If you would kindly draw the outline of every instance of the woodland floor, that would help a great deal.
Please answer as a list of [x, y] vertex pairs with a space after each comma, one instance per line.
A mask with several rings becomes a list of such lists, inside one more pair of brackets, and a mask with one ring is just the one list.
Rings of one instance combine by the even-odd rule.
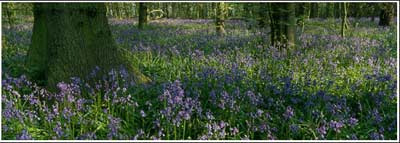
[[75, 79], [58, 84], [61, 92], [51, 93], [36, 86], [23, 76], [29, 70], [23, 66], [32, 33], [32, 22], [19, 23], [12, 31], [3, 26], [2, 41], [2, 139], [229, 139], [278, 139], [282, 140], [297, 139], [396, 139], [397, 130], [397, 91], [396, 26], [380, 27], [368, 19], [350, 19], [350, 28], [345, 39], [340, 36], [340, 20], [328, 19], [314, 19], [307, 21], [303, 33], [300, 26], [297, 31], [298, 41], [294, 49], [284, 49], [268, 46], [268, 29], [260, 29], [254, 24], [236, 20], [227, 20], [225, 29], [227, 33], [223, 38], [216, 35], [213, 20], [165, 19], [151, 21], [144, 30], [139, 30], [133, 20], [110, 19], [112, 33], [118, 45], [133, 52], [133, 64], [154, 81], [150, 84], [136, 85], [124, 80], [124, 69], [116, 69], [95, 86], [87, 86], [84, 79]]

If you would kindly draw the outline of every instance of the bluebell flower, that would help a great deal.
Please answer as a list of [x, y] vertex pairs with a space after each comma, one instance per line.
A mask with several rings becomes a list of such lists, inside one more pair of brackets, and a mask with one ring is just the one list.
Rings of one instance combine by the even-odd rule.
[[146, 113], [142, 110], [140, 110], [141, 117], [146, 117]]
[[25, 128], [24, 131], [23, 129], [21, 135], [17, 137], [17, 140], [32, 140], [32, 137], [31, 136]]
[[355, 126], [358, 122], [359, 121], [355, 118], [351, 117], [348, 121], [348, 124], [351, 126]]
[[376, 132], [371, 132], [369, 135], [370, 139], [375, 140], [384, 140], [384, 138], [383, 134], [380, 134]]
[[356, 134], [351, 134], [350, 139], [353, 140], [358, 140], [358, 136], [357, 138]]
[[337, 122], [338, 121], [331, 120], [329, 124], [330, 125], [330, 129], [331, 128], [336, 132], [340, 132], [340, 129], [344, 127], [344, 125], [341, 121]]
[[109, 124], [108, 125], [109, 131], [107, 135], [108, 140], [109, 139], [113, 139], [114, 137], [118, 137], [119, 134], [118, 133], [120, 126], [121, 119], [113, 117], [114, 116], [108, 115]]
[[299, 127], [297, 124], [292, 124], [288, 127], [290, 127], [290, 131], [296, 133], [298, 132], [300, 128]]
[[288, 120], [291, 119], [294, 114], [294, 111], [292, 107], [290, 106], [289, 105], [286, 109], [285, 113], [283, 114], [284, 118]]
[[57, 135], [57, 139], [61, 139], [64, 135], [64, 132], [62, 128], [61, 122], [58, 121], [56, 124], [56, 125], [53, 129], [53, 130], [56, 134]]
[[317, 128], [317, 131], [322, 138], [324, 138], [327, 133], [327, 130], [325, 125], [324, 124], [322, 125], [321, 126]]

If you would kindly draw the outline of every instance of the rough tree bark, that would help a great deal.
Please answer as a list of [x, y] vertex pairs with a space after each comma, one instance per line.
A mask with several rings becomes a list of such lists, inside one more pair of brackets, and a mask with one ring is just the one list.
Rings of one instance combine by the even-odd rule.
[[96, 3], [38, 3], [34, 5], [34, 20], [33, 33], [27, 59], [27, 66], [31, 69], [30, 76], [33, 80], [46, 81], [42, 84], [45, 85], [50, 89], [55, 89], [55, 85], [61, 81], [67, 81], [72, 77], [86, 78], [97, 66], [101, 69], [93, 80], [101, 79], [101, 75], [108, 73], [111, 69], [115, 69], [123, 66], [133, 75], [136, 82], [141, 83], [151, 81], [132, 66], [132, 61], [129, 61], [129, 52], [123, 50], [118, 48], [112, 37], [108, 22], [106, 15], [106, 8], [104, 4]]

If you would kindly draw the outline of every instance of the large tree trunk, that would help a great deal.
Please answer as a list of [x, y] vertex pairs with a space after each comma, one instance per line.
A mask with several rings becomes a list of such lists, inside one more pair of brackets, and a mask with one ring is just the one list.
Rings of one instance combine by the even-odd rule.
[[271, 21], [270, 25], [271, 29], [270, 35], [271, 39], [271, 43], [273, 46], [286, 47], [291, 47], [295, 46], [296, 21], [295, 14], [295, 5], [292, 3], [272, 3], [271, 6], [271, 11], [270, 13]]
[[220, 3], [216, 3], [216, 31], [218, 35], [223, 35], [225, 34], [224, 25], [225, 16], [226, 12], [225, 11], [225, 7], [223, 2], [218, 2]]
[[33, 80], [45, 81], [43, 84], [48, 86], [50, 89], [54, 89], [55, 85], [61, 81], [67, 81], [72, 77], [86, 78], [97, 66], [101, 69], [93, 80], [99, 79], [103, 75], [107, 73], [112, 69], [116, 69], [124, 65], [134, 77], [136, 81], [142, 83], [150, 80], [135, 69], [127, 59], [128, 53], [117, 47], [112, 37], [106, 15], [106, 9], [104, 4], [86, 3], [38, 3], [34, 5], [34, 22], [32, 40], [28, 54], [27, 66], [32, 70], [30, 74]]
[[145, 3], [139, 3], [139, 21], [138, 25], [139, 29], [143, 29], [146, 24], [147, 26], [148, 18], [148, 9]]
[[394, 11], [394, 7], [396, 4], [394, 3], [383, 3], [381, 6], [380, 18], [379, 25], [382, 26], [390, 26], [393, 22], [394, 15], [395, 13], [394, 14], [395, 9]]

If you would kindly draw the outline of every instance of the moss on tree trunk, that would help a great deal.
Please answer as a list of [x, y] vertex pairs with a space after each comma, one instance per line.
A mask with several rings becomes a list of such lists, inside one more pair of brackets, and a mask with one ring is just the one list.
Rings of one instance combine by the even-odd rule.
[[105, 74], [114, 68], [118, 68], [122, 65], [126, 67], [129, 72], [133, 74], [136, 81], [140, 83], [147, 82], [150, 80], [131, 65], [127, 57], [127, 53], [123, 52], [116, 44], [112, 37], [108, 22], [106, 16], [106, 9], [104, 4], [94, 3], [38, 3], [34, 5], [34, 23], [32, 41], [28, 54], [27, 64], [31, 71], [31, 77], [36, 80], [45, 81], [44, 85], [47, 85], [50, 89], [54, 89], [55, 85], [61, 81], [67, 81], [72, 77], [79, 77], [83, 78], [89, 75], [96, 66], [100, 67], [99, 75]]

